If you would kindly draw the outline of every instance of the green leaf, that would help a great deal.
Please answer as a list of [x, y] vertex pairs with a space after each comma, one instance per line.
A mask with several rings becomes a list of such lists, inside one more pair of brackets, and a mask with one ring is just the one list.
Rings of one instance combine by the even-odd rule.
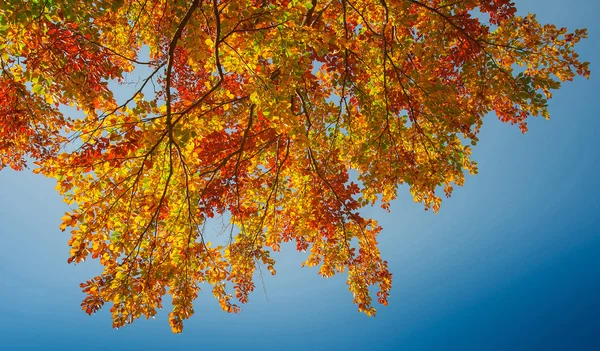
[[44, 90], [42, 85], [36, 83], [36, 84], [33, 85], [32, 90], [34, 93], [38, 94], [42, 94]]

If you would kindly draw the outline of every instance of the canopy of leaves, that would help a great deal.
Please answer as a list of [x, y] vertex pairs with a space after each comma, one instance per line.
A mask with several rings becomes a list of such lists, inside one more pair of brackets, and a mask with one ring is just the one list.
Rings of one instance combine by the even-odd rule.
[[[408, 186], [415, 201], [437, 212], [441, 202], [440, 192], [449, 197], [455, 185], [463, 185], [465, 173], [478, 171], [470, 156], [485, 114], [492, 113], [525, 131], [528, 116], [548, 116], [547, 101], [561, 82], [589, 74], [588, 64], [579, 61], [573, 47], [587, 32], [539, 24], [534, 15], [517, 16], [514, 4], [508, 0], [81, 0], [4, 0], [0, 8], [0, 168], [24, 169], [29, 161], [37, 165], [35, 171], [57, 180], [57, 188], [73, 210], [63, 217], [62, 230], [70, 229], [71, 262], [82, 262], [89, 256], [100, 261], [104, 272], [81, 285], [86, 295], [81, 307], [90, 314], [110, 302], [114, 328], [156, 314], [165, 293], [172, 295], [171, 328], [180, 333], [201, 287], [209, 286], [224, 311], [237, 313], [255, 287], [253, 277], [261, 264], [275, 275], [273, 253], [285, 242], [295, 242], [298, 250], [309, 252], [305, 265], [318, 267], [324, 277], [347, 271], [347, 284], [360, 311], [370, 315], [375, 313], [369, 288], [376, 286], [378, 303], [386, 305], [392, 279], [375, 240], [381, 229], [374, 220], [361, 216], [361, 208], [379, 203], [386, 209], [402, 183]], [[222, 217], [229, 239], [218, 247], [207, 241], [204, 224], [213, 217]], [[115, 97], [110, 84], [128, 84], [127, 77], [133, 70], [147, 72], [126, 97]], [[78, 107], [83, 117], [66, 116], [64, 105]]]

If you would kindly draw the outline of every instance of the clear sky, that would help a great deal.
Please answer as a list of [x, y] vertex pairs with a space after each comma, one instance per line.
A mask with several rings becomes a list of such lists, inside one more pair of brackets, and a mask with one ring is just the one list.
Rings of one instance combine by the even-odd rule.
[[600, 122], [598, 110], [600, 98], [600, 28], [598, 24], [599, 2], [595, 0], [515, 0], [521, 12], [537, 12], [539, 20], [574, 29], [588, 27], [590, 37], [577, 47], [583, 59], [591, 62], [591, 80], [578, 79], [563, 86], [551, 102], [552, 120], [531, 119], [528, 133], [522, 136], [518, 128], [501, 123], [491, 116], [486, 119], [473, 157], [479, 162], [480, 175], [468, 178], [464, 188], [457, 188], [452, 197], [444, 202], [438, 215], [424, 211], [403, 188], [389, 215], [376, 207], [369, 212], [385, 227], [380, 237], [381, 249], [395, 277], [389, 307], [379, 307], [377, 317], [371, 319], [358, 312], [342, 276], [326, 279], [317, 276], [317, 269], [300, 268], [304, 255], [287, 246], [277, 256], [277, 276], [264, 276], [264, 291], [261, 282], [240, 315], [223, 313], [207, 288], [195, 303], [196, 314], [186, 322], [183, 334], [172, 335], [167, 320], [168, 309], [160, 312], [155, 320], [140, 320], [122, 329], [112, 330], [108, 308], [89, 318], [80, 308], [80, 283], [100, 272], [96, 262], [75, 266], [66, 264], [68, 234], [59, 231], [60, 218], [67, 209], [55, 191], [53, 181], [25, 172], [17, 173], [6, 169], [0, 175], [0, 350], [120, 350], [215, 350], [600, 350], [600, 176]]

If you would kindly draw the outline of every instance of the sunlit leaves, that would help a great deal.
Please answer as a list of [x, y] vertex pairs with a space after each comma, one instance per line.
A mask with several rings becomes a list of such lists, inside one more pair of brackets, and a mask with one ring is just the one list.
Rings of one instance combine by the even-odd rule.
[[[436, 0], [383, 1], [341, 0], [173, 1], [169, 0], [9, 1], [0, 4], [0, 71], [0, 167], [24, 168], [30, 158], [44, 175], [57, 179], [57, 189], [73, 210], [63, 216], [60, 229], [71, 233], [69, 263], [97, 258], [105, 270], [80, 286], [86, 295], [81, 308], [90, 315], [109, 303], [114, 327], [120, 327], [140, 317], [153, 318], [167, 293], [173, 298], [168, 320], [173, 332], [182, 332], [183, 321], [192, 316], [199, 289], [210, 289], [223, 311], [237, 313], [250, 300], [257, 274], [277, 272], [272, 254], [289, 242], [308, 255], [303, 265], [316, 268], [323, 278], [344, 272], [354, 302], [363, 313], [374, 315], [373, 286], [378, 304], [387, 305], [393, 278], [376, 245], [381, 229], [374, 220], [363, 217], [362, 207], [378, 204], [387, 210], [400, 185], [406, 184], [415, 201], [438, 212], [442, 199], [464, 183], [466, 173], [477, 174], [477, 164], [469, 158], [485, 115], [491, 112], [526, 131], [529, 116], [548, 117], [547, 102], [553, 90], [577, 75], [589, 76], [588, 64], [579, 61], [574, 46], [587, 32], [540, 24], [533, 15], [519, 16], [509, 0], [444, 2]], [[205, 225], [212, 220], [223, 221], [220, 245], [212, 245]], [[110, 84], [128, 84], [128, 96]], [[79, 116], [66, 112], [69, 105], [81, 110]]]

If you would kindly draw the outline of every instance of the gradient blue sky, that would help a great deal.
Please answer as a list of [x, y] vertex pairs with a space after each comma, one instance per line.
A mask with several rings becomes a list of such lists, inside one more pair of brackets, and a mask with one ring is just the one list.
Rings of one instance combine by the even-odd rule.
[[582, 58], [593, 63], [591, 80], [578, 79], [555, 94], [551, 106], [552, 120], [537, 119], [529, 121], [530, 132], [522, 136], [518, 128], [502, 124], [492, 117], [486, 118], [475, 154], [481, 174], [467, 179], [436, 215], [413, 203], [405, 187], [388, 215], [375, 207], [370, 212], [385, 228], [380, 237], [382, 252], [395, 276], [389, 307], [379, 307], [376, 319], [358, 313], [342, 276], [326, 279], [318, 277], [316, 269], [299, 268], [304, 256], [288, 245], [278, 256], [277, 277], [264, 276], [266, 295], [260, 284], [240, 315], [223, 314], [209, 291], [202, 291], [195, 307], [196, 313], [186, 324], [182, 335], [171, 334], [165, 309], [153, 320], [140, 320], [120, 330], [113, 330], [107, 308], [90, 318], [78, 307], [83, 296], [77, 284], [100, 272], [96, 262], [75, 266], [66, 264], [68, 235], [58, 229], [60, 218], [67, 209], [55, 192], [53, 181], [25, 172], [1, 171], [0, 181], [0, 350], [182, 349], [313, 350], [600, 350], [600, 192], [598, 184], [600, 165], [599, 73], [600, 28], [598, 21], [600, 2], [593, 0], [554, 1], [515, 0], [521, 12], [536, 12], [540, 21], [573, 28], [588, 27], [590, 37], [578, 47]]

